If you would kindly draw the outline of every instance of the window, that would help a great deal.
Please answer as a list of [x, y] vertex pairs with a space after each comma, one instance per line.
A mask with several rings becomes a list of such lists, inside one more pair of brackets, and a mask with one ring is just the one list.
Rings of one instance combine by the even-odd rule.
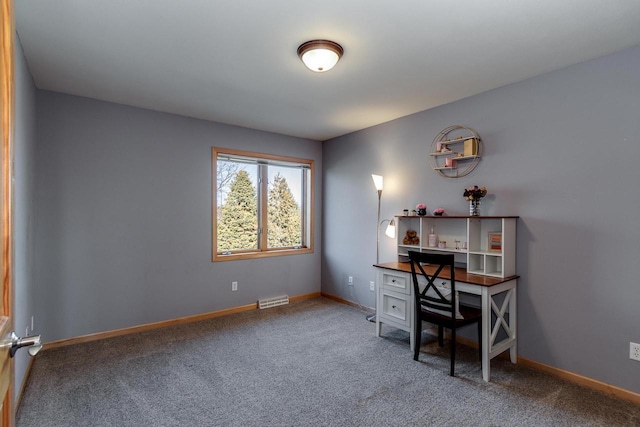
[[213, 187], [213, 205], [212, 226], [213, 261], [223, 261], [227, 260], [306, 253], [313, 251], [313, 197], [314, 161], [310, 160], [241, 151], [214, 147], [212, 151]]

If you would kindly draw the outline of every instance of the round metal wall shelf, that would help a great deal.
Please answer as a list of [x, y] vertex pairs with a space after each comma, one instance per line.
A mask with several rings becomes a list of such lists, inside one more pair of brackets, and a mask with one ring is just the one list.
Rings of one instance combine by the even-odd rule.
[[480, 137], [473, 129], [462, 126], [454, 125], [446, 128], [439, 132], [432, 142], [431, 149], [429, 156], [432, 169], [445, 178], [460, 178], [469, 175], [477, 166], [481, 158], [482, 152], [482, 142]]

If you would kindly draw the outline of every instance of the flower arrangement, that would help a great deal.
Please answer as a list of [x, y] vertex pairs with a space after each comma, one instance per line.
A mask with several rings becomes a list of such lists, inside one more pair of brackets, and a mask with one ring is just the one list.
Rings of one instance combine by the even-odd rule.
[[416, 205], [417, 214], [423, 216], [421, 215], [426, 215], [426, 211], [427, 207], [426, 204], [423, 204], [421, 203]]
[[485, 196], [486, 196], [487, 192], [487, 191], [486, 187], [478, 187], [477, 185], [470, 187], [469, 187], [465, 189], [463, 196], [464, 196], [466, 200], [473, 201], [478, 201]]
[[433, 213], [435, 216], [441, 216], [445, 213], [445, 209], [441, 208], [438, 208], [434, 210]]

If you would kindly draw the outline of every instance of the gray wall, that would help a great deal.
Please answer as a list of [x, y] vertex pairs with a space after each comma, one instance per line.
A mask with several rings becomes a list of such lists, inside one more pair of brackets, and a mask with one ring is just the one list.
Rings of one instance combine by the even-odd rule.
[[[34, 275], [35, 241], [33, 233], [35, 217], [35, 172], [36, 128], [36, 89], [26, 63], [20, 43], [16, 34], [15, 53], [15, 105], [14, 164], [14, 284], [14, 320], [15, 330], [19, 337], [27, 332], [31, 333], [31, 316], [35, 314], [34, 299]], [[15, 355], [15, 395], [19, 392], [27, 368], [29, 356], [25, 349]], [[34, 329], [39, 330], [39, 325], [35, 324]]]
[[[321, 143], [39, 90], [37, 102], [38, 125], [37, 166], [37, 219], [36, 302], [38, 322], [45, 342], [208, 312], [254, 303], [260, 298], [287, 294], [292, 296], [320, 292], [322, 161]], [[313, 159], [316, 163], [316, 201], [315, 254], [215, 263], [211, 263], [212, 145]], [[239, 281], [239, 291], [231, 292], [231, 281]]]
[[[324, 172], [323, 291], [369, 306], [375, 306], [374, 293], [368, 290], [368, 282], [374, 279], [376, 212], [377, 195], [370, 176], [371, 172], [385, 176], [385, 187], [382, 198], [382, 218], [388, 218], [423, 201], [430, 208], [443, 207], [451, 214], [468, 214], [468, 207], [462, 196], [464, 187], [474, 184], [488, 186], [489, 194], [482, 204], [483, 215], [519, 215], [517, 243], [518, 297], [518, 352], [523, 357], [640, 393], [640, 363], [629, 359], [629, 341], [640, 343], [640, 290], [638, 279], [640, 184], [640, 48], [635, 48], [521, 82], [326, 142], [323, 146]], [[456, 124], [472, 127], [482, 136], [485, 152], [478, 169], [466, 178], [443, 179], [430, 169], [427, 155], [434, 137], [443, 128]], [[395, 260], [393, 242], [382, 234], [381, 262]], [[346, 285], [349, 274], [355, 277], [354, 287]]]

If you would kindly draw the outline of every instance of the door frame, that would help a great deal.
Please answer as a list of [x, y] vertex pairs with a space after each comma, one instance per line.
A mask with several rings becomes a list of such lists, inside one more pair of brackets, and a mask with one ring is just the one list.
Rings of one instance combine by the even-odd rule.
[[[13, 0], [1, 0], [1, 14], [0, 26], [1, 43], [0, 64], [0, 96], [1, 100], [0, 111], [1, 132], [0, 149], [0, 247], [1, 300], [0, 315], [8, 317], [9, 330], [13, 330], [13, 287], [14, 283], [13, 269], [14, 239], [13, 232], [13, 188], [12, 184], [13, 166], [13, 141], [15, 117], [14, 41], [15, 35], [14, 7]], [[14, 368], [13, 359], [9, 359], [9, 384], [6, 394], [3, 398], [1, 421], [4, 427], [13, 426], [15, 413], [14, 402]], [[9, 353], [7, 349], [3, 354]]]

